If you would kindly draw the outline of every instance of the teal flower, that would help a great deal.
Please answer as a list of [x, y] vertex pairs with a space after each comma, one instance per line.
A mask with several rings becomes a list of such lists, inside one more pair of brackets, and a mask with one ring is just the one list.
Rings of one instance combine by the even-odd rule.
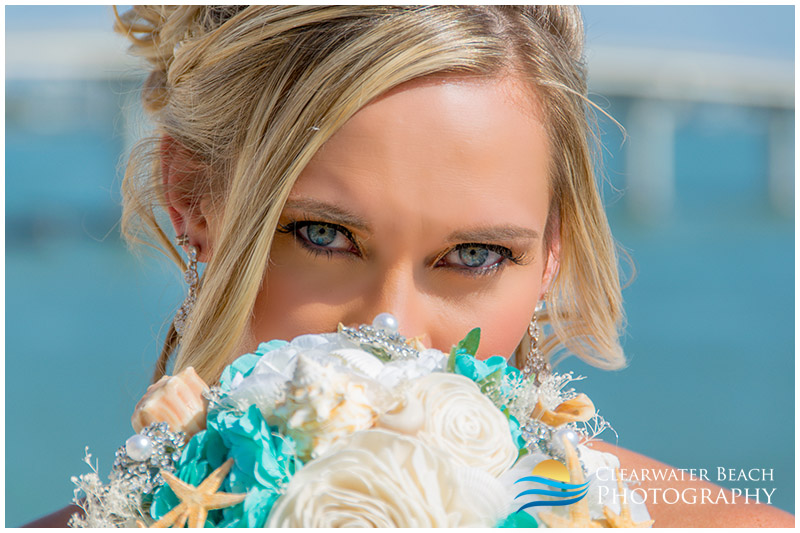
[[517, 369], [508, 365], [506, 359], [501, 356], [493, 356], [483, 361], [476, 359], [473, 355], [467, 354], [457, 354], [455, 360], [455, 372], [468, 377], [479, 384], [488, 379], [492, 379], [494, 375], [502, 379], [507, 376], [516, 377], [521, 376], [521, 372]]
[[463, 375], [474, 381], [484, 390], [491, 385], [501, 385], [504, 394], [508, 392], [508, 382], [513, 381], [521, 380], [521, 372], [517, 369], [508, 365], [506, 359], [500, 356], [493, 356], [484, 361], [475, 358], [480, 340], [480, 328], [475, 328], [467, 334], [467, 336], [452, 348], [448, 364], [448, 371]]
[[[251, 406], [244, 414], [224, 409], [211, 410], [207, 418], [207, 429], [194, 436], [186, 446], [177, 466], [177, 474], [180, 479], [194, 485], [198, 484], [230, 457], [234, 459], [234, 465], [220, 488], [222, 492], [237, 493], [249, 493], [245, 501], [229, 508], [208, 512], [207, 527], [263, 527], [269, 512], [280, 493], [280, 487], [288, 482], [300, 465], [294, 454], [294, 446], [290, 438], [279, 436], [276, 428], [271, 428], [264, 420], [258, 408]], [[150, 511], [152, 518], [158, 519], [178, 504], [178, 499], [168, 486], [164, 485], [156, 491]]]
[[519, 450], [524, 450], [527, 444], [522, 434], [521, 426], [517, 418], [509, 414], [505, 408], [503, 411], [507, 416], [508, 418], [509, 427], [513, 440], [515, 444]]
[[538, 528], [538, 523], [534, 517], [525, 512], [516, 512], [509, 515], [496, 526], [498, 528]]

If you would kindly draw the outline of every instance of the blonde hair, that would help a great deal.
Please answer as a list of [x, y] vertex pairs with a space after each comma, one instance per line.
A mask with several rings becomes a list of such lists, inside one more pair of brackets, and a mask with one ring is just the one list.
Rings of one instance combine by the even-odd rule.
[[[142, 140], [130, 158], [123, 184], [123, 233], [132, 242], [154, 243], [179, 265], [183, 262], [159, 213], [165, 199], [159, 164], [161, 136], [168, 136], [192, 155], [193, 179], [179, 192], [195, 203], [204, 195], [221, 208], [221, 222], [192, 315], [181, 341], [175, 371], [192, 365], [206, 381], [215, 382], [244, 335], [262, 281], [279, 216], [295, 180], [319, 148], [356, 112], [379, 95], [404, 82], [433, 74], [454, 74], [493, 77], [509, 72], [533, 85], [546, 120], [553, 157], [551, 172], [551, 208], [545, 244], [560, 242], [559, 269], [547, 297], [545, 318], [554, 334], [543, 344], [548, 358], [561, 348], [600, 368], [619, 368], [625, 364], [619, 338], [623, 315], [616, 251], [595, 181], [589, 106], [583, 60], [583, 26], [578, 8], [558, 6], [138, 6], [118, 17], [114, 28], [132, 41], [131, 51], [147, 59], [153, 67], [141, 93], [144, 105], [158, 127], [158, 137]], [[177, 335], [171, 329], [155, 374], [164, 374], [167, 358], [177, 345]]]

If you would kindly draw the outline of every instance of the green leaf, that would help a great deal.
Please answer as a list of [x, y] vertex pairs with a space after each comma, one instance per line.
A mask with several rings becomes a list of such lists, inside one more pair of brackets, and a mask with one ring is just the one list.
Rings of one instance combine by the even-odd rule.
[[446, 366], [446, 371], [450, 373], [455, 373], [456, 367], [457, 350], [457, 346], [453, 346], [451, 349]]
[[480, 340], [480, 328], [473, 328], [456, 346], [456, 351], [462, 350], [471, 355], [475, 356], [477, 352]]

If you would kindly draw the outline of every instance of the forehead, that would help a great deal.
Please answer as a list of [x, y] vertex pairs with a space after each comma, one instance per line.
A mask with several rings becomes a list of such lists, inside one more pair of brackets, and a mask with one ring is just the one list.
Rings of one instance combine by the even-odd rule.
[[292, 192], [292, 196], [309, 196], [352, 206], [374, 208], [415, 217], [446, 220], [482, 217], [485, 224], [512, 218], [519, 224], [536, 225], [541, 211], [547, 211], [549, 154], [547, 136], [530, 94], [524, 92], [520, 84], [508, 78], [488, 80], [449, 77], [417, 80], [398, 86], [362, 108], [320, 149], [301, 175]]
[[[488, 79], [442, 75], [417, 79], [400, 85], [375, 99], [359, 111], [326, 143], [322, 150], [334, 151], [349, 141], [376, 140], [385, 139], [388, 147], [416, 149], [426, 146], [446, 158], [448, 145], [460, 152], [474, 153], [476, 160], [494, 152], [494, 163], [505, 158], [512, 162], [533, 145], [548, 145], [537, 100], [530, 88], [511, 76]], [[407, 141], [417, 142], [398, 143], [404, 135]], [[503, 147], [499, 152], [489, 149]]]

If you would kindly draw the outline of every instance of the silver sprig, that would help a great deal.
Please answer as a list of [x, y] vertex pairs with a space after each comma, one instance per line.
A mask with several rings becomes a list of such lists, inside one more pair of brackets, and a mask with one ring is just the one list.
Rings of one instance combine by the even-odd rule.
[[338, 333], [357, 345], [361, 349], [374, 355], [385, 362], [415, 358], [419, 357], [419, 351], [407, 344], [407, 339], [398, 333], [385, 330], [366, 325], [362, 325], [357, 328], [350, 328], [339, 324]]
[[140, 434], [149, 439], [153, 445], [153, 451], [149, 458], [143, 461], [138, 461], [131, 458], [126, 451], [126, 446], [122, 445], [116, 452], [110, 476], [112, 480], [116, 478], [127, 480], [134, 478], [141, 478], [143, 494], [151, 494], [160, 486], [164, 484], [163, 477], [158, 473], [162, 470], [172, 473], [175, 471], [175, 464], [180, 459], [181, 451], [185, 444], [185, 434], [181, 432], [171, 432], [167, 423], [161, 422], [151, 424], [140, 431]]

